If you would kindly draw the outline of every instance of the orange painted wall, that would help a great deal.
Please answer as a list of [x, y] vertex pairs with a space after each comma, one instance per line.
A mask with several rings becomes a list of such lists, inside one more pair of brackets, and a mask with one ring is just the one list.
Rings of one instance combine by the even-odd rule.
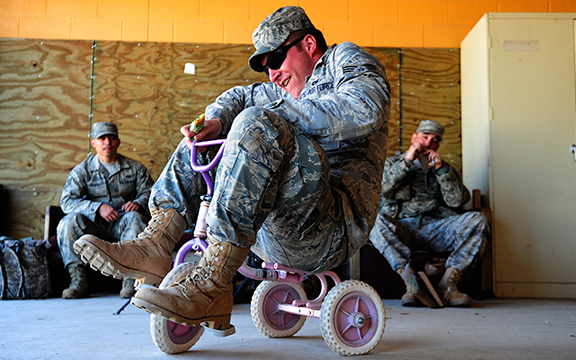
[[315, 25], [323, 31], [329, 43], [337, 43], [347, 40], [363, 46], [388, 47], [459, 47], [461, 41], [485, 12], [576, 12], [576, 0], [339, 0], [298, 0], [292, 1], [270, 0], [0, 0], [0, 38], [23, 38], [177, 42], [250, 44], [252, 31], [262, 19], [280, 6], [289, 5], [299, 5], [304, 8]]

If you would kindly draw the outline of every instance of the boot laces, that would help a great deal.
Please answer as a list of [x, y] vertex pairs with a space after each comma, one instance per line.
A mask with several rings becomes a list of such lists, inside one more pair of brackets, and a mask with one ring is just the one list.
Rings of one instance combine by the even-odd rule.
[[455, 287], [458, 281], [459, 277], [459, 276], [458, 272], [454, 271], [450, 274], [450, 275], [447, 280], [447, 286], [451, 286], [450, 285]]
[[160, 211], [154, 215], [143, 232], [138, 235], [136, 239], [126, 240], [126, 242], [140, 241], [148, 239], [152, 239], [154, 233], [160, 231], [157, 226], [161, 226], [165, 223], [161, 219], [164, 217], [165, 213], [164, 211]]
[[462, 294], [458, 289], [457, 286], [458, 281], [460, 276], [459, 272], [455, 271], [451, 272], [446, 280], [446, 287], [444, 291], [443, 299], [445, 303], [449, 302], [452, 297]]
[[406, 264], [405, 266], [397, 271], [402, 278], [406, 286], [406, 292], [409, 293], [415, 293], [418, 291], [418, 287], [414, 274], [413, 270], [410, 268], [409, 264]]
[[195, 284], [204, 285], [208, 280], [212, 279], [213, 274], [216, 269], [214, 263], [221, 261], [218, 255], [225, 248], [221, 245], [216, 245], [214, 246], [209, 246], [207, 251], [196, 268], [192, 272], [192, 273], [178, 283], [176, 284], [184, 296], [189, 300], [191, 300], [188, 294], [188, 287], [190, 284], [197, 285]]

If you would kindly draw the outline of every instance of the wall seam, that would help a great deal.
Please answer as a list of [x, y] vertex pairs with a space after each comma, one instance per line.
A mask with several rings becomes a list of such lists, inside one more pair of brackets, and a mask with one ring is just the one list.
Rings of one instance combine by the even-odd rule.
[[88, 145], [87, 154], [91, 154], [91, 144], [90, 140], [91, 136], [91, 132], [93, 121], [93, 102], [94, 98], [95, 78], [95, 72], [96, 50], [97, 42], [93, 41], [92, 47], [93, 53], [92, 51], [91, 72], [91, 82], [90, 97], [89, 120], [89, 128]]
[[402, 92], [402, 88], [403, 80], [402, 82], [403, 56], [403, 52], [401, 47], [398, 50], [399, 57], [398, 55], [398, 64], [399, 68], [398, 75], [398, 110], [399, 114], [398, 115], [398, 140], [397, 138], [398, 144], [398, 155], [403, 152], [402, 146], [403, 146], [402, 142], [403, 128], [402, 123], [403, 125], [403, 112], [402, 99], [403, 97]]

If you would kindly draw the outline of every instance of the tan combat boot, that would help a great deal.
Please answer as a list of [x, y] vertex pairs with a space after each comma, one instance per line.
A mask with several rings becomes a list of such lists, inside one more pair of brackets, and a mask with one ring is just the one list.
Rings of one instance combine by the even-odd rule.
[[408, 264], [405, 266], [395, 271], [400, 275], [406, 286], [406, 293], [402, 296], [401, 301], [402, 306], [411, 307], [422, 306], [423, 304], [417, 299], [416, 294], [418, 292], [417, 281], [413, 270]]
[[[195, 326], [206, 323], [209, 328], [224, 330], [230, 328], [230, 319], [233, 306], [233, 289], [232, 280], [237, 270], [242, 264], [249, 252], [249, 248], [243, 249], [229, 243], [219, 243], [209, 238], [209, 246], [196, 268], [185, 277], [175, 276], [179, 280], [161, 289], [150, 287], [141, 288], [132, 299], [131, 304], [148, 312], [156, 314], [175, 322], [188, 326]], [[166, 277], [172, 277], [170, 272]], [[173, 271], [179, 271], [178, 267]]]
[[135, 280], [131, 278], [125, 277], [122, 280], [122, 287], [119, 294], [120, 298], [127, 299], [131, 298], [136, 292], [135, 287]]
[[159, 289], [163, 289], [177, 282], [184, 281], [186, 277], [191, 274], [194, 269], [198, 266], [198, 261], [192, 262], [185, 262], [181, 264], [177, 267], [172, 269], [164, 278], [158, 287]]
[[62, 299], [75, 299], [84, 298], [88, 297], [88, 283], [86, 275], [84, 266], [80, 264], [72, 264], [68, 266], [68, 270], [70, 277], [71, 281], [69, 287], [62, 292]]
[[442, 278], [437, 286], [438, 291], [443, 301], [446, 306], [457, 307], [468, 307], [472, 305], [472, 300], [469, 296], [465, 294], [460, 292], [457, 287], [457, 284], [461, 276], [461, 272], [455, 268], [451, 267], [447, 268]]
[[80, 255], [83, 261], [90, 264], [93, 269], [101, 271], [105, 275], [119, 279], [129, 277], [151, 285], [158, 285], [170, 270], [172, 261], [171, 253], [177, 243], [186, 229], [186, 220], [174, 209], [163, 210], [151, 209], [152, 218], [145, 229], [136, 239], [123, 241], [116, 243], [109, 243], [91, 235], [84, 235], [74, 243], [74, 251]]

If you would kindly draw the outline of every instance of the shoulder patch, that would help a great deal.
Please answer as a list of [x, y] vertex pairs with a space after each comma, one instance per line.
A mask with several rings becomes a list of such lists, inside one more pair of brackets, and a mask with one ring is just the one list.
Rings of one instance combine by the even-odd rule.
[[378, 73], [378, 70], [376, 66], [372, 64], [365, 64], [361, 65], [351, 65], [343, 67], [343, 70], [344, 74], [351, 73], [358, 73], [371, 72]]

